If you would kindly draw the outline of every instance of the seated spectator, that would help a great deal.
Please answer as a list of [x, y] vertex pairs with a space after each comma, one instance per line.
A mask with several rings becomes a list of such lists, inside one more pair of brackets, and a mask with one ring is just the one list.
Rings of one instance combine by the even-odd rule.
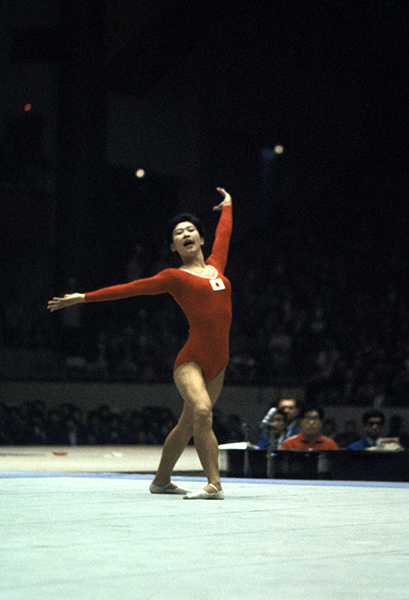
[[383, 434], [385, 426], [385, 416], [383, 412], [377, 409], [372, 409], [365, 412], [362, 417], [362, 428], [364, 435], [364, 437], [348, 445], [347, 449], [352, 450], [365, 450], [371, 447], [377, 446]]
[[286, 426], [283, 432], [282, 441], [301, 432], [301, 428], [298, 419], [299, 414], [302, 407], [296, 398], [284, 398], [278, 401], [277, 407], [271, 407], [262, 420], [260, 427], [260, 436], [256, 446], [259, 449], [267, 449], [269, 440], [271, 423], [276, 412], [279, 409], [283, 410], [285, 416]]
[[286, 413], [282, 408], [278, 408], [272, 418], [271, 424], [269, 441], [268, 446], [268, 454], [278, 449], [285, 438], [286, 424]]
[[257, 444], [251, 446], [252, 449], [261, 450], [268, 449], [269, 454], [270, 453], [278, 449], [281, 444], [286, 438], [286, 412], [281, 408], [271, 408], [263, 420], [265, 423], [268, 415], [268, 427], [263, 431], [263, 435]]
[[285, 450], [318, 450], [322, 451], [327, 450], [339, 450], [338, 444], [330, 438], [321, 435], [321, 433], [324, 417], [324, 412], [321, 407], [309, 406], [302, 411], [300, 419], [301, 433], [287, 439], [281, 444], [280, 449]]

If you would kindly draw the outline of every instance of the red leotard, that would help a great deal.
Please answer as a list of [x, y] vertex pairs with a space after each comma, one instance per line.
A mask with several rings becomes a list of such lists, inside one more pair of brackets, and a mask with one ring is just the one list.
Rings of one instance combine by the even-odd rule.
[[189, 338], [177, 356], [174, 369], [184, 362], [195, 362], [203, 368], [205, 381], [208, 382], [215, 378], [227, 365], [229, 360], [229, 333], [232, 315], [231, 306], [231, 286], [229, 281], [223, 274], [227, 260], [229, 243], [232, 227], [232, 206], [226, 205], [223, 209], [216, 231], [212, 252], [205, 263], [214, 267], [214, 276], [206, 276], [180, 269], [170, 268], [162, 271], [153, 277], [137, 280], [130, 283], [111, 287], [85, 294], [85, 302], [95, 302], [119, 299], [140, 295], [154, 295], [169, 292], [184, 312], [189, 322]]

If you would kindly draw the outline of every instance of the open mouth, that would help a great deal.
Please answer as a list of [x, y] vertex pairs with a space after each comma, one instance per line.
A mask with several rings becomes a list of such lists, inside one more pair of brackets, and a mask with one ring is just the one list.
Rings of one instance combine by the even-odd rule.
[[190, 247], [194, 245], [194, 242], [191, 240], [186, 240], [183, 244], [184, 247]]

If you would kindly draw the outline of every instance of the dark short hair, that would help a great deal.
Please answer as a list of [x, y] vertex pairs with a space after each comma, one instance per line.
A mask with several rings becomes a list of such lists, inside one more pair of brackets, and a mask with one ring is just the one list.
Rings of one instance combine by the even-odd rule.
[[364, 413], [362, 417], [362, 422], [364, 426], [368, 423], [369, 419], [374, 418], [372, 417], [380, 418], [383, 426], [385, 423], [385, 416], [383, 412], [377, 409], [370, 409]]
[[300, 419], [301, 421], [304, 417], [305, 419], [306, 414], [312, 411], [316, 411], [318, 414], [321, 421], [323, 421], [325, 416], [324, 410], [319, 406], [311, 405], [307, 405], [305, 406], [304, 406], [300, 414]]
[[173, 242], [173, 232], [175, 228], [179, 223], [186, 222], [190, 222], [195, 226], [199, 233], [201, 237], [204, 237], [204, 230], [201, 221], [197, 216], [190, 213], [182, 213], [173, 217], [168, 223], [166, 229], [166, 243], [170, 246]]
[[303, 402], [295, 397], [289, 397], [285, 396], [281, 398], [280, 398], [277, 403], [277, 407], [282, 401], [287, 400], [291, 400], [294, 402], [295, 406], [299, 411], [299, 412], [302, 410], [303, 406]]

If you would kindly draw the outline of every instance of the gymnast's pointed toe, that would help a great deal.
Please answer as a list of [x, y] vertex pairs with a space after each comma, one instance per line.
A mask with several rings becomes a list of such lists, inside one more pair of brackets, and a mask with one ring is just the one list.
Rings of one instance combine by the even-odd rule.
[[223, 490], [218, 490], [218, 488], [212, 484], [208, 484], [215, 489], [215, 492], [208, 492], [203, 489], [196, 492], [187, 493], [184, 497], [184, 499], [188, 499], [192, 500], [196, 499], [213, 500], [224, 500], [225, 496]]

